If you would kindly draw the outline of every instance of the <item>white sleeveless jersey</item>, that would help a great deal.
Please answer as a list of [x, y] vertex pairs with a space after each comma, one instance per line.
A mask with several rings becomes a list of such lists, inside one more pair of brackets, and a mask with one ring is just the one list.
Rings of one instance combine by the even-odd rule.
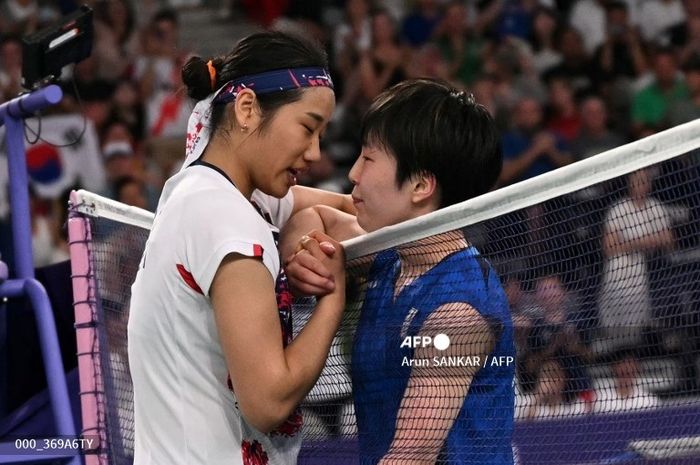
[[[241, 415], [229, 379], [227, 366], [219, 340], [209, 294], [213, 278], [223, 258], [230, 253], [259, 257], [275, 279], [280, 273], [280, 262], [273, 234], [278, 232], [232, 184], [226, 176], [208, 166], [190, 166], [169, 179], [164, 188], [153, 225], [132, 290], [128, 328], [128, 351], [134, 390], [135, 444], [135, 465], [237, 465], [286, 465], [295, 464], [301, 441], [301, 415], [296, 413], [274, 433], [262, 434], [249, 425]], [[275, 199], [256, 191], [253, 197], [256, 204], [274, 224], [281, 227], [291, 214], [293, 202], [291, 192], [284, 199]]]

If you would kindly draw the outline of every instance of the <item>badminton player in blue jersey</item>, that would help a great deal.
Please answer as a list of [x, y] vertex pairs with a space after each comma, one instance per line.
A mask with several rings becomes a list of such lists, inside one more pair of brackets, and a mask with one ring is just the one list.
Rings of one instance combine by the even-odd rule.
[[[376, 254], [369, 269], [367, 288], [352, 348], [352, 384], [362, 465], [417, 464], [459, 464], [504, 465], [513, 463], [512, 438], [514, 402], [513, 329], [506, 297], [496, 273], [460, 230], [430, 237]], [[286, 226], [286, 268], [292, 282], [301, 293], [321, 295], [329, 291], [325, 282], [327, 274], [315, 255], [302, 248], [295, 254], [291, 240], [312, 228], [321, 229], [339, 241], [417, 217], [487, 192], [500, 174], [502, 160], [497, 129], [486, 109], [474, 102], [473, 98], [442, 83], [426, 79], [399, 83], [377, 98], [362, 121], [362, 151], [349, 176], [354, 186], [352, 195], [357, 211], [357, 217], [321, 206], [302, 211]]]

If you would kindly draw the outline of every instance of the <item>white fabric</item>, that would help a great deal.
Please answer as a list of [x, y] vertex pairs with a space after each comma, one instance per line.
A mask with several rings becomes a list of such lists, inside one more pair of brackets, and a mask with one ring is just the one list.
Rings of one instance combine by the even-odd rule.
[[[166, 183], [135, 282], [132, 287], [131, 309], [128, 327], [129, 359], [134, 389], [135, 419], [135, 465], [243, 464], [242, 442], [264, 449], [271, 465], [295, 464], [302, 434], [291, 437], [266, 435], [255, 430], [240, 416], [234, 393], [227, 387], [228, 372], [208, 295], [213, 277], [223, 258], [234, 251], [249, 256], [254, 255], [257, 244], [263, 248], [262, 260], [275, 281], [281, 266], [270, 226], [258, 213], [243, 195], [223, 176], [211, 168], [199, 165], [181, 171]], [[176, 268], [179, 264], [189, 271], [204, 295], [189, 287]], [[267, 211], [273, 218], [284, 219], [288, 214], [284, 201], [277, 201], [277, 211]], [[260, 207], [264, 210], [271, 205], [261, 196]]]
[[604, 8], [595, 0], [578, 0], [572, 9], [570, 17], [570, 23], [579, 33], [589, 54], [593, 54], [598, 47], [603, 44], [606, 34], [606, 14]]
[[134, 79], [140, 81], [150, 68], [153, 73], [153, 87], [154, 91], [161, 90], [172, 92], [175, 86], [175, 73], [179, 73], [179, 68], [173, 58], [167, 57], [156, 57], [141, 55], [136, 58], [134, 64]]
[[515, 400], [515, 418], [521, 420], [551, 420], [564, 418], [568, 418], [589, 413], [589, 408], [584, 401], [578, 400], [568, 403], [561, 401], [554, 404], [537, 404], [535, 395], [521, 392], [517, 382], [514, 382], [514, 388], [516, 393]]
[[638, 410], [649, 410], [659, 407], [659, 399], [647, 388], [659, 382], [657, 378], [637, 378], [633, 380], [632, 393], [627, 397], [621, 397], [617, 391], [615, 377], [594, 378], [594, 389], [596, 393], [596, 399], [594, 413], [600, 414], [626, 412]]
[[553, 67], [558, 65], [562, 61], [562, 57], [560, 53], [554, 50], [550, 49], [544, 49], [533, 53], [532, 60], [533, 60], [533, 64], [538, 74], [542, 74]]
[[4, 92], [6, 87], [7, 87], [11, 84], [13, 75], [9, 74], [6, 70], [0, 70], [0, 89]]
[[51, 224], [48, 219], [41, 215], [37, 215], [34, 219], [33, 226], [32, 246], [33, 258], [33, 263], [35, 267], [41, 267], [61, 262], [69, 259], [69, 255], [54, 243], [54, 238], [51, 231]]
[[[602, 288], [599, 298], [600, 315], [602, 327], [612, 331], [608, 349], [612, 349], [639, 342], [642, 326], [648, 323], [651, 317], [651, 301], [644, 252], [630, 252], [609, 257], [605, 262]], [[663, 232], [671, 228], [670, 221], [663, 205], [653, 198], [647, 198], [644, 206], [640, 208], [630, 198], [625, 198], [613, 205], [607, 215], [605, 225], [605, 231], [615, 232], [624, 243]]]
[[252, 193], [251, 200], [265, 212], [269, 214], [271, 218], [271, 223], [282, 229], [292, 214], [294, 203], [294, 198], [292, 190], [290, 189], [285, 197], [279, 199], [266, 194], [258, 190], [256, 190]]
[[17, 0], [7, 0], [6, 6], [11, 16], [10, 20], [19, 21], [23, 21], [27, 20], [32, 16], [38, 14], [38, 3], [35, 1], [31, 1], [24, 5], [20, 4]]
[[[28, 172], [31, 184], [36, 191], [38, 197], [46, 199], [57, 199], [67, 190], [78, 184], [89, 191], [102, 192], [106, 189], [106, 176], [96, 128], [91, 120], [85, 120], [83, 116], [77, 114], [42, 116], [41, 126], [35, 118], [26, 119], [27, 126], [36, 132], [41, 127], [41, 139], [35, 143], [26, 145], [25, 152], [28, 162]], [[0, 171], [0, 205], [5, 204], [8, 193], [3, 187], [7, 184], [9, 173], [3, 167]], [[7, 165], [6, 148], [3, 143], [0, 147], [0, 165]], [[5, 125], [0, 128], [0, 141], [5, 139]], [[30, 138], [34, 140], [34, 135], [29, 131]]]
[[[597, 48], [604, 43], [607, 33], [607, 20], [604, 6], [598, 0], [578, 0], [571, 10], [570, 19], [570, 24], [579, 31], [584, 42], [584, 45], [589, 54], [594, 54]], [[627, 4], [628, 21], [631, 26], [635, 26], [639, 24], [639, 5], [642, 0], [622, 0]]]
[[211, 137], [211, 127], [212, 101], [221, 91], [223, 87], [216, 92], [211, 94], [205, 99], [198, 101], [191, 113], [187, 126], [186, 151], [186, 159], [182, 166], [181, 170], [186, 168], [195, 161], [199, 159], [208, 144]]
[[[146, 124], [148, 133], [155, 137], [182, 137], [191, 113], [191, 105], [186, 97], [172, 92], [172, 90], [156, 90], [153, 94], [146, 102]], [[169, 114], [173, 107], [175, 110], [174, 114]]]
[[353, 30], [350, 24], [346, 23], [340, 24], [336, 30], [334, 36], [334, 50], [336, 62], [341, 55], [347, 52], [346, 49], [349, 44], [352, 47], [359, 48], [359, 44], [367, 43], [371, 43], [372, 32], [371, 29], [371, 24], [369, 19], [365, 19], [362, 23], [360, 32], [357, 38], [353, 37]]
[[648, 41], [655, 41], [670, 27], [686, 21], [686, 16], [681, 1], [677, 0], [649, 0], [642, 5], [639, 15], [639, 25], [644, 39]]
[[50, 224], [48, 219], [41, 215], [36, 215], [33, 222], [32, 250], [33, 256], [33, 263], [36, 268], [52, 264], [55, 247], [53, 241]]

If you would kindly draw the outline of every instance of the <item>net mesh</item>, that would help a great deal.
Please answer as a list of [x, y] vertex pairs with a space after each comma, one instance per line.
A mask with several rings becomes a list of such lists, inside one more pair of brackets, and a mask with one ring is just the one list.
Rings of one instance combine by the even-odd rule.
[[[700, 351], [700, 160], [695, 151], [557, 197], [468, 226], [358, 257], [348, 261], [348, 302], [344, 319], [320, 378], [304, 403], [304, 441], [299, 463], [377, 463], [381, 457], [437, 463], [509, 463], [511, 453], [519, 464], [660, 463], [700, 463], [700, 392], [697, 374]], [[96, 270], [106, 411], [111, 463], [131, 463], [133, 452], [132, 394], [126, 355], [126, 328], [130, 290], [148, 231], [112, 220], [87, 216], [93, 235], [92, 262]], [[295, 331], [299, 332], [312, 313], [312, 298], [295, 303]]]
[[131, 284], [135, 279], [139, 262], [148, 234], [148, 230], [103, 218], [90, 218], [93, 237], [91, 262], [97, 283], [96, 290], [99, 327], [100, 347], [100, 360], [103, 377], [103, 386], [105, 391], [103, 416], [106, 427], [110, 463], [117, 465], [133, 463], [134, 438], [133, 393], [127, 353], [127, 327]]

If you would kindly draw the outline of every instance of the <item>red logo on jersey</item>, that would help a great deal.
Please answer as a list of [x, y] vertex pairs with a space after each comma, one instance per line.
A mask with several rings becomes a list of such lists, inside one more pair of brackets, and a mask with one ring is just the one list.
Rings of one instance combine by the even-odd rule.
[[303, 424], [303, 416], [300, 409], [298, 407], [287, 419], [287, 420], [270, 433], [271, 436], [280, 435], [278, 436], [292, 437], [296, 435], [302, 428]]
[[268, 465], [269, 461], [267, 453], [264, 450], [262, 446], [258, 441], [254, 440], [252, 443], [245, 441], [242, 442], [241, 449], [243, 461], [243, 465]]

